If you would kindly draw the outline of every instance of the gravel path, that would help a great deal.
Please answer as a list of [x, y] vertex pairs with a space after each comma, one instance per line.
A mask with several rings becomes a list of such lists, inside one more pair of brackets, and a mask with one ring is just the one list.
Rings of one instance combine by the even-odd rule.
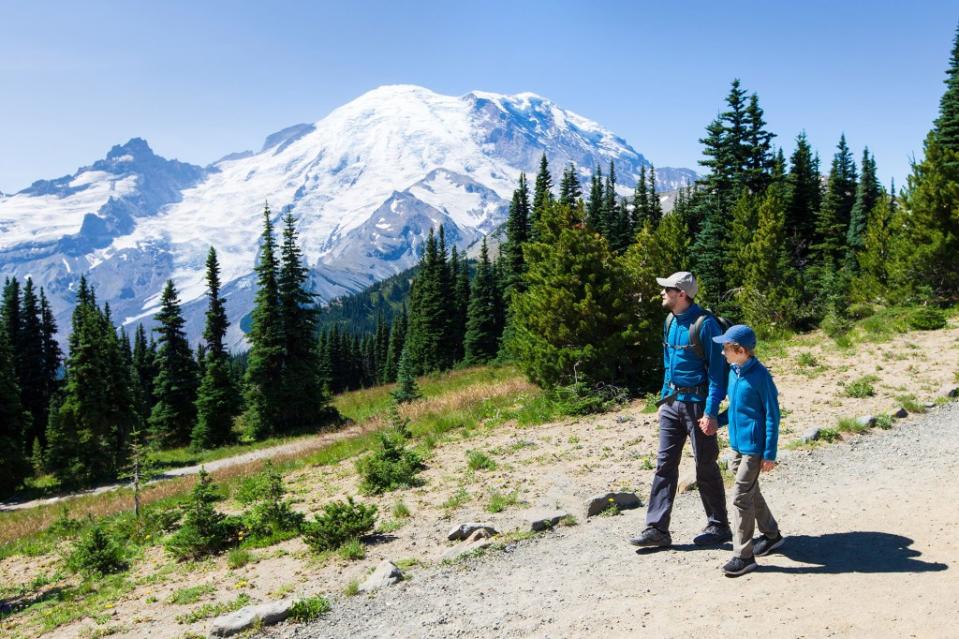
[[951, 403], [885, 431], [875, 431], [852, 441], [785, 456], [777, 471], [763, 477], [763, 491], [788, 540], [781, 553], [761, 559], [758, 571], [735, 580], [723, 577], [718, 569], [730, 556], [729, 550], [699, 550], [689, 542], [704, 522], [697, 493], [679, 495], [673, 518], [674, 550], [639, 553], [624, 540], [643, 527], [643, 510], [587, 520], [578, 512], [579, 526], [564, 528], [460, 564], [413, 570], [411, 579], [383, 592], [349, 598], [333, 595], [333, 611], [312, 625], [278, 625], [262, 636], [278, 639], [422, 637], [685, 637], [698, 636], [881, 637], [959, 637], [959, 502], [953, 489], [959, 472], [959, 404]]

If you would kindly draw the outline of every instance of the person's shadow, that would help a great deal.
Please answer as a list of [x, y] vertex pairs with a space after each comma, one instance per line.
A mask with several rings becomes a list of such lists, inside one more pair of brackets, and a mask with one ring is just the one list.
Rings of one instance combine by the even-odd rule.
[[798, 574], [833, 574], [857, 572], [866, 573], [903, 573], [934, 572], [948, 569], [948, 564], [918, 560], [920, 552], [909, 547], [914, 541], [904, 536], [880, 532], [855, 531], [839, 533], [831, 533], [818, 536], [799, 535], [786, 537], [783, 545], [774, 552], [800, 563], [814, 565], [796, 566], [775, 566], [763, 561], [756, 571]]

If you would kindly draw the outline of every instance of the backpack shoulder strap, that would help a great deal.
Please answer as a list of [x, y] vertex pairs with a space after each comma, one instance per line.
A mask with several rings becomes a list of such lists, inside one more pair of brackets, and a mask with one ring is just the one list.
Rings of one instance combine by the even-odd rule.
[[705, 311], [693, 322], [690, 328], [689, 338], [691, 347], [698, 357], [703, 360], [708, 362], [707, 352], [702, 343], [701, 337], [701, 333], [704, 322], [711, 315]]
[[676, 317], [670, 312], [667, 316], [664, 325], [663, 341], [664, 347], [669, 345], [668, 343], [669, 333]]

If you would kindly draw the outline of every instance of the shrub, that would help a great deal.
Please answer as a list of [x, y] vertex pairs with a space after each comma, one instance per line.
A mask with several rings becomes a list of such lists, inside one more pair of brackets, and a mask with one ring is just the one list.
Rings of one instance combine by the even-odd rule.
[[823, 428], [819, 430], [818, 440], [828, 442], [833, 442], [839, 440], [841, 437], [839, 430], [835, 429], [827, 428]]
[[256, 491], [258, 502], [244, 517], [244, 523], [253, 541], [266, 541], [273, 543], [293, 537], [300, 531], [304, 518], [302, 514], [295, 511], [289, 502], [283, 499], [285, 492], [281, 475], [269, 462]]
[[379, 433], [379, 445], [371, 454], [357, 461], [356, 467], [362, 478], [361, 489], [366, 494], [378, 494], [403, 487], [415, 486], [416, 480], [415, 476], [425, 466], [418, 454], [405, 446], [405, 438], [397, 431], [390, 430]]
[[394, 505], [392, 510], [392, 514], [393, 518], [398, 519], [404, 519], [409, 518], [411, 514], [409, 508], [402, 500], [398, 500]]
[[848, 397], [859, 398], [863, 398], [875, 395], [875, 390], [873, 384], [878, 379], [872, 375], [868, 375], [855, 380], [847, 385], [845, 389], [845, 393]]
[[330, 610], [331, 606], [328, 600], [320, 596], [316, 596], [299, 600], [295, 602], [291, 609], [290, 615], [293, 620], [300, 622], [308, 622], [316, 619]]
[[931, 307], [925, 306], [916, 309], [912, 312], [909, 318], [910, 327], [917, 330], [936, 330], [944, 328], [947, 322], [945, 314], [941, 311]]
[[252, 555], [248, 549], [238, 548], [230, 551], [227, 556], [227, 564], [230, 569], [236, 569], [247, 565], [252, 559]]
[[801, 352], [797, 358], [797, 365], [805, 367], [813, 367], [818, 366], [819, 363], [817, 358], [812, 353], [808, 352]]
[[346, 560], [359, 560], [365, 558], [365, 549], [361, 541], [355, 537], [342, 544], [338, 549], [338, 553], [340, 557]]
[[171, 604], [183, 605], [192, 604], [197, 602], [206, 595], [215, 591], [215, 588], [209, 584], [204, 584], [196, 586], [185, 588], [175, 591], [167, 601]]
[[560, 386], [550, 390], [550, 397], [557, 407], [560, 414], [572, 416], [577, 416], [605, 412], [625, 403], [629, 400], [628, 390], [617, 386], [605, 384], [599, 384], [592, 386], [584, 382], [577, 382], [566, 386]]
[[487, 510], [492, 513], [497, 513], [501, 512], [510, 506], [512, 506], [518, 503], [517, 493], [502, 494], [498, 492], [495, 492], [491, 494], [490, 500], [487, 506]]
[[869, 317], [875, 314], [875, 309], [870, 303], [853, 303], [846, 308], [846, 313], [849, 318], [856, 320], [861, 320]]
[[322, 552], [336, 549], [351, 539], [360, 537], [369, 532], [374, 528], [377, 511], [376, 506], [357, 503], [350, 497], [345, 502], [341, 501], [332, 502], [325, 505], [322, 513], [316, 515], [315, 520], [304, 525], [304, 538], [307, 544], [316, 552]]
[[81, 536], [67, 560], [67, 567], [74, 572], [95, 577], [121, 572], [127, 569], [129, 565], [124, 555], [124, 551], [120, 544], [109, 534], [103, 524], [96, 524], [88, 530]]
[[881, 429], [885, 430], [891, 428], [893, 421], [891, 416], [887, 414], [881, 414], [876, 417], [876, 426]]
[[468, 467], [472, 470], [493, 470], [496, 468], [496, 464], [488, 455], [481, 451], [475, 450], [470, 450], [467, 454]]
[[852, 327], [851, 323], [846, 318], [842, 317], [834, 312], [829, 312], [823, 319], [820, 325], [823, 331], [831, 338], [836, 339], [845, 336]]
[[198, 480], [192, 492], [190, 500], [186, 506], [183, 526], [166, 542], [167, 550], [180, 559], [199, 559], [209, 555], [215, 554], [236, 543], [242, 524], [235, 518], [228, 518], [214, 509], [213, 504], [218, 498], [215, 486], [207, 473], [201, 469]]
[[53, 538], [71, 538], [76, 537], [83, 527], [84, 523], [78, 519], [72, 519], [69, 514], [69, 510], [62, 506], [57, 517], [52, 524], [48, 527], [47, 531]]

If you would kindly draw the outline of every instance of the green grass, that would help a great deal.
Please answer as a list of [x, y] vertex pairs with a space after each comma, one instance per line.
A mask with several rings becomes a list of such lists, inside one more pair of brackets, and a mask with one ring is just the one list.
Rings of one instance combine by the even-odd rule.
[[343, 594], [348, 597], [355, 596], [359, 594], [359, 581], [353, 578], [347, 585], [344, 589]]
[[841, 432], [846, 432], [859, 434], [869, 430], [869, 426], [861, 424], [854, 418], [840, 418], [837, 423], [837, 429]]
[[215, 588], [209, 584], [204, 584], [196, 586], [185, 588], [175, 591], [168, 599], [167, 603], [181, 605], [193, 604], [196, 603], [205, 596], [214, 592]]
[[913, 394], [904, 394], [896, 397], [897, 401], [900, 402], [901, 406], [906, 409], [909, 413], [925, 413], [926, 411], [925, 407], [919, 403], [915, 395]]
[[490, 496], [486, 509], [489, 513], [497, 513], [501, 512], [507, 508], [515, 505], [519, 503], [517, 492], [503, 494], [495, 490]]
[[236, 611], [250, 603], [250, 597], [245, 593], [241, 593], [233, 600], [226, 602], [205, 604], [187, 613], [176, 616], [177, 622], [184, 624], [190, 624], [207, 619], [218, 616], [225, 613]]
[[802, 367], [811, 368], [819, 366], [819, 362], [817, 358], [811, 352], [805, 351], [798, 355], [797, 360], [797, 364]]
[[405, 519], [411, 517], [411, 512], [406, 504], [401, 500], [399, 500], [394, 503], [391, 513], [394, 519]]
[[841, 439], [841, 434], [838, 429], [826, 428], [821, 428], [819, 434], [818, 441], [830, 443]]
[[246, 565], [252, 561], [252, 554], [245, 548], [237, 548], [230, 551], [227, 556], [227, 564], [230, 569], [237, 569]]
[[366, 557], [365, 547], [359, 539], [353, 538], [340, 546], [337, 550], [337, 554], [343, 559], [353, 561], [362, 559]]
[[892, 428], [893, 420], [891, 416], [887, 414], [881, 414], [876, 416], [876, 427], [885, 430]]
[[880, 380], [876, 375], [866, 375], [855, 380], [846, 385], [844, 392], [846, 396], [854, 398], [863, 398], [875, 395], [874, 383]]
[[312, 621], [325, 614], [331, 609], [331, 605], [328, 600], [321, 596], [315, 596], [296, 601], [292, 607], [290, 615], [293, 620], [300, 622], [307, 622]]
[[487, 454], [478, 450], [470, 450], [467, 454], [467, 464], [469, 469], [474, 471], [481, 470], [493, 470], [497, 467], [495, 461]]
[[445, 501], [440, 505], [444, 510], [451, 512], [456, 510], [470, 500], [470, 494], [465, 489], [461, 487]]

